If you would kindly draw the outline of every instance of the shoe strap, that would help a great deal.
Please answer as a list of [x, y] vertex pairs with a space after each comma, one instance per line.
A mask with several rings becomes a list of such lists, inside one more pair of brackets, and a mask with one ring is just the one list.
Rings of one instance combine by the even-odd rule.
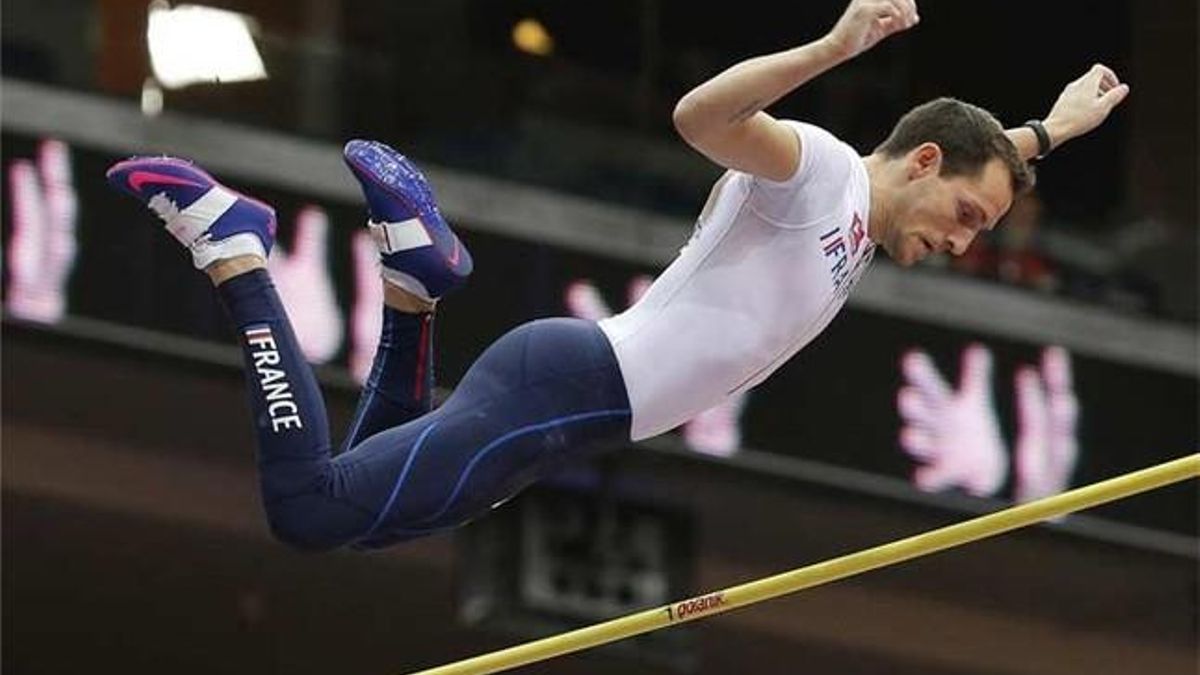
[[401, 222], [377, 222], [369, 220], [367, 224], [372, 237], [383, 254], [389, 254], [421, 247], [433, 245], [432, 240], [419, 218], [412, 218]]
[[156, 204], [156, 200], [166, 200], [165, 196], [160, 194], [151, 199], [150, 206], [164, 219], [166, 229], [181, 243], [185, 246], [191, 247], [211, 226], [218, 219], [236, 203], [238, 197], [231, 192], [215, 186], [182, 211], [171, 212], [175, 205], [169, 201], [164, 205], [161, 201]]

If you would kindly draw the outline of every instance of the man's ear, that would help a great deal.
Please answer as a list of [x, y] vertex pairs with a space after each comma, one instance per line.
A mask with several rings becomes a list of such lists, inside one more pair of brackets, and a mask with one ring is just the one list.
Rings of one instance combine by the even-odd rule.
[[942, 161], [942, 149], [935, 143], [926, 141], [909, 152], [907, 161], [908, 175], [910, 180], [932, 175], [939, 175]]

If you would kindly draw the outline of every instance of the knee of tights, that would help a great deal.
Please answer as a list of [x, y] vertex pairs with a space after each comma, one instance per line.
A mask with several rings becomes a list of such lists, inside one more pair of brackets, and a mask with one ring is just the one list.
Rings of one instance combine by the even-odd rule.
[[269, 512], [267, 517], [269, 529], [275, 539], [298, 551], [315, 553], [331, 551], [350, 543], [350, 539], [343, 534], [330, 528], [322, 527], [319, 521], [315, 521], [289, 509], [276, 509]]

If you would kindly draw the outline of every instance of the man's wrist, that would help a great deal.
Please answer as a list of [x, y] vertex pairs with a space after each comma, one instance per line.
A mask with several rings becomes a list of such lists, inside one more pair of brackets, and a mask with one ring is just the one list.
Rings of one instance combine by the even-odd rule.
[[1036, 119], [1031, 119], [1023, 124], [1023, 126], [1033, 132], [1036, 139], [1037, 148], [1034, 154], [1034, 159], [1039, 159], [1043, 158], [1049, 154], [1053, 148], [1051, 140], [1042, 122]]
[[821, 38], [815, 41], [822, 51], [824, 55], [835, 63], [840, 63], [849, 60], [855, 56], [853, 48], [847, 41], [840, 38], [831, 32]]
[[1042, 124], [1049, 137], [1050, 143], [1050, 150], [1058, 147], [1071, 138], [1068, 126], [1051, 117], [1042, 120]]

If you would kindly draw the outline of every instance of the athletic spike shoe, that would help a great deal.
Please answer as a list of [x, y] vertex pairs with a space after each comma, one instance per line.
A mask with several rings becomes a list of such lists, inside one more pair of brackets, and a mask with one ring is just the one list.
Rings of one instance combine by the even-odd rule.
[[368, 227], [380, 250], [383, 277], [387, 281], [427, 301], [435, 300], [465, 283], [473, 268], [471, 255], [442, 217], [429, 184], [419, 169], [402, 155], [386, 145], [375, 141], [351, 140], [344, 148], [344, 160], [361, 185], [368, 207]]
[[223, 186], [207, 173], [187, 160], [161, 156], [157, 157], [133, 157], [113, 165], [105, 174], [111, 186], [139, 200], [164, 221], [166, 230], [192, 252], [194, 267], [202, 270], [215, 261], [246, 255], [258, 255], [265, 260], [273, 245], [276, 229], [275, 212], [270, 206]]

